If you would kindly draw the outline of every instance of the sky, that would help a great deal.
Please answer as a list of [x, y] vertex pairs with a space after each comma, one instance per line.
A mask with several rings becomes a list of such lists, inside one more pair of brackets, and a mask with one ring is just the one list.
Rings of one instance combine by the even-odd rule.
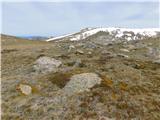
[[159, 27], [159, 19], [160, 13], [159, 4], [158, 0], [138, 0], [141, 2], [131, 0], [130, 2], [125, 0], [121, 1], [107, 1], [103, 0], [98, 2], [98, 1], [91, 2], [83, 0], [75, 2], [73, 1], [64, 1], [60, 0], [61, 2], [55, 1], [57, 2], [42, 2], [38, 1], [10, 2], [3, 2], [1, 7], [2, 7], [1, 15], [2, 25], [2, 33], [11, 35], [20, 36], [57, 36], [75, 32], [77, 32], [82, 29], [88, 27], [115, 27], [136, 28], [155, 28]]

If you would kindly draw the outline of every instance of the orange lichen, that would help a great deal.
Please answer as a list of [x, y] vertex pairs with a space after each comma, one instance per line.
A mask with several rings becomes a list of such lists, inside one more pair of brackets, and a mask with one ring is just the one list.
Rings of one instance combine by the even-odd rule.
[[128, 89], [128, 85], [126, 83], [122, 82], [120, 82], [119, 86], [120, 90], [124, 90], [124, 91]]
[[117, 99], [117, 95], [114, 93], [112, 93], [112, 97], [115, 101]]
[[109, 77], [105, 75], [106, 76], [101, 76], [102, 80], [102, 85], [109, 87], [112, 87], [113, 86], [113, 82]]

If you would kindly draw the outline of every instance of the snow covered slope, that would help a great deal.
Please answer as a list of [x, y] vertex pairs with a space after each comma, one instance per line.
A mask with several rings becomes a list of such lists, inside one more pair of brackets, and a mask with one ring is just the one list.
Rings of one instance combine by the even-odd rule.
[[123, 39], [130, 41], [131, 40], [135, 40], [142, 39], [146, 37], [153, 37], [160, 33], [160, 28], [156, 28], [140, 29], [135, 29], [121, 28], [117, 28], [111, 27], [113, 28], [88, 28], [84, 29], [77, 33], [71, 34], [66, 35], [57, 37], [51, 38], [45, 41], [61, 40], [65, 39], [69, 39], [71, 41], [77, 41], [86, 39], [86, 38], [95, 34], [102, 31], [103, 32], [105, 32], [114, 37], [114, 38], [118, 38]]

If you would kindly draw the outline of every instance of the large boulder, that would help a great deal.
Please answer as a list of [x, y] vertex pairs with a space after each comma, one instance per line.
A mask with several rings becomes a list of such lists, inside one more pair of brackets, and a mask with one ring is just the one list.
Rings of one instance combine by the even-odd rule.
[[100, 84], [101, 83], [101, 79], [97, 74], [93, 73], [84, 73], [80, 74], [77, 74], [72, 76], [70, 80], [66, 85], [64, 88], [64, 92], [68, 94], [68, 95], [72, 95], [76, 93], [84, 92], [85, 91], [89, 91], [89, 89], [93, 87], [97, 84]]
[[39, 57], [41, 58], [37, 59], [33, 67], [36, 72], [41, 73], [52, 72], [56, 72], [58, 68], [62, 63], [60, 60], [56, 60], [56, 59], [44, 56], [45, 57]]

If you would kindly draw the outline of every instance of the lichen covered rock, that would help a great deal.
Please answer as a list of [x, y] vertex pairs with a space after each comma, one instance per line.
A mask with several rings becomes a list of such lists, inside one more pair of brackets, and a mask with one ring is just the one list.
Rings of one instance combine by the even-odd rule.
[[36, 72], [41, 73], [52, 72], [56, 72], [58, 67], [63, 63], [59, 60], [56, 60], [56, 59], [44, 56], [45, 57], [39, 57], [41, 58], [37, 59], [33, 67]]
[[82, 92], [87, 91], [91, 88], [97, 84], [100, 84], [101, 83], [101, 79], [97, 74], [93, 73], [84, 73], [80, 74], [77, 74], [72, 76], [70, 80], [66, 85], [64, 88], [64, 92], [70, 95], [75, 94], [73, 93], [78, 93]]

